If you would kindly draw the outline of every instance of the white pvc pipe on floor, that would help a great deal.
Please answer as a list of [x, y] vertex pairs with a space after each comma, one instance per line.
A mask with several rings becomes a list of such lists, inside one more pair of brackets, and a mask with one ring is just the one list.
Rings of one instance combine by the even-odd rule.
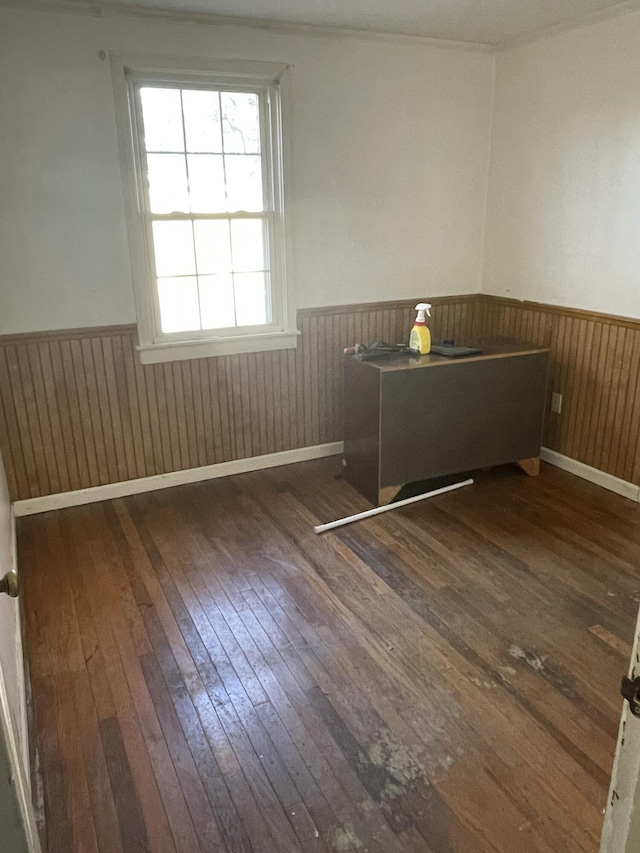
[[386, 505], [377, 507], [331, 522], [314, 526], [314, 533], [319, 534], [338, 527], [395, 509], [433, 497], [470, 485], [474, 483], [472, 478], [419, 495]]

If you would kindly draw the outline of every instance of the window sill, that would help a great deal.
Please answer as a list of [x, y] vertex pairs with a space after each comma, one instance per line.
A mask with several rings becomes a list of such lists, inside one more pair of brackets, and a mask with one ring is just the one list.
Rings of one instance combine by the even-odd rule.
[[138, 347], [142, 364], [148, 364], [213, 357], [227, 355], [296, 348], [300, 331], [291, 332], [271, 332], [263, 334], [239, 336], [205, 340], [183, 341], [177, 341], [144, 345]]

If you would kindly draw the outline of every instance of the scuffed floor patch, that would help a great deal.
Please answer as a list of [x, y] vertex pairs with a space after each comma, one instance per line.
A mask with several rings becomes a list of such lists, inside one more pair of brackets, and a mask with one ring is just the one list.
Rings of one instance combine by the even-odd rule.
[[334, 829], [330, 835], [330, 843], [338, 853], [347, 853], [350, 851], [362, 850], [363, 844], [356, 834], [354, 828], [351, 824], [347, 823], [344, 827]]
[[510, 646], [509, 653], [512, 658], [524, 660], [530, 667], [536, 671], [542, 671], [546, 660], [546, 656], [538, 656], [526, 650], [516, 644]]
[[405, 786], [417, 780], [426, 780], [426, 774], [425, 769], [418, 757], [418, 750], [409, 748], [402, 744], [398, 744], [388, 731], [378, 732], [375, 742], [368, 749], [369, 758], [375, 766], [383, 768], [400, 783]]

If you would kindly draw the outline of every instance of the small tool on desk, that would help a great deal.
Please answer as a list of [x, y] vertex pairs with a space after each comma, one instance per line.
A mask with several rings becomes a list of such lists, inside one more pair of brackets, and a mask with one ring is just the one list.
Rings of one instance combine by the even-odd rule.
[[378, 359], [394, 355], [399, 353], [416, 354], [404, 344], [389, 344], [383, 341], [376, 341], [373, 345], [367, 346], [357, 343], [353, 346], [345, 348], [343, 351], [345, 355], [353, 355], [362, 361]]
[[482, 352], [478, 348], [456, 345], [454, 339], [444, 339], [441, 344], [432, 344], [431, 349], [433, 353], [451, 358], [458, 358], [478, 354]]

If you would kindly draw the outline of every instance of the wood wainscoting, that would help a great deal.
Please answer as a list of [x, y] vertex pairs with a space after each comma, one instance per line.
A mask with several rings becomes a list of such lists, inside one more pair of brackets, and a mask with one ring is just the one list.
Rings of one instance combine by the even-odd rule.
[[[297, 349], [142, 366], [136, 352], [137, 328], [128, 325], [0, 337], [0, 444], [13, 500], [26, 499], [342, 440], [342, 349], [350, 343], [405, 340], [413, 320], [415, 300], [299, 310], [300, 341]], [[639, 320], [479, 294], [434, 298], [433, 335], [465, 341], [484, 336], [508, 336], [552, 348], [550, 389], [563, 395], [562, 415], [547, 414], [543, 444], [548, 448], [631, 483], [640, 484], [640, 324]]]
[[[0, 337], [0, 445], [13, 501], [342, 440], [342, 349], [356, 342], [370, 343], [378, 339], [394, 342], [407, 339], [414, 316], [415, 300], [301, 310], [297, 314], [301, 336], [297, 349], [149, 365], [142, 365], [136, 353], [136, 326], [101, 327]], [[433, 334], [469, 338], [481, 330], [474, 325], [478, 295], [434, 298]]]
[[625, 481], [640, 486], [640, 320], [536, 303], [483, 295], [475, 307], [481, 316], [474, 318], [483, 334], [512, 336], [532, 343], [552, 347], [549, 389], [563, 396], [561, 415], [550, 413], [548, 405], [543, 443], [545, 447]]

